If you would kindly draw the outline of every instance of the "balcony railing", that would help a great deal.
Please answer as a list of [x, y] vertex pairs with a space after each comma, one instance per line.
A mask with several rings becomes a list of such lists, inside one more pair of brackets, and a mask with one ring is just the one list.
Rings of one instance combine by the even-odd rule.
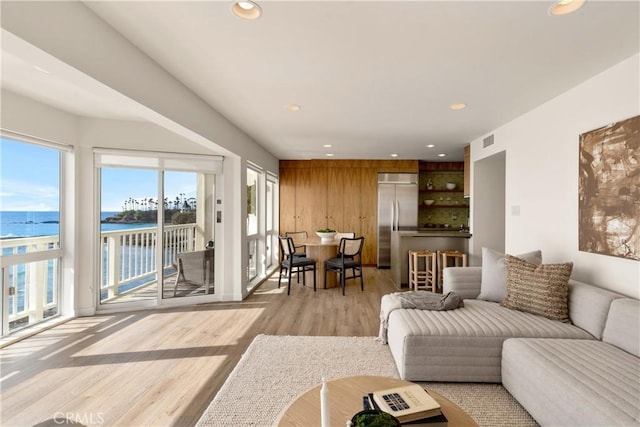
[[0, 250], [3, 257], [2, 261], [3, 273], [2, 281], [9, 294], [6, 307], [8, 328], [3, 333], [36, 323], [44, 319], [58, 314], [59, 266], [59, 237], [55, 235], [24, 238], [0, 239]]
[[[104, 301], [112, 299], [123, 293], [128, 292], [153, 282], [157, 281], [157, 264], [156, 253], [158, 241], [156, 227], [101, 232], [102, 247], [101, 262], [101, 300]], [[175, 273], [173, 264], [179, 252], [193, 251], [195, 249], [196, 223], [177, 225], [169, 225], [164, 227], [163, 236], [163, 261], [162, 270], [165, 277]]]
[[[32, 324], [58, 313], [60, 265], [59, 258], [51, 251], [51, 256], [47, 255], [49, 250], [59, 248], [59, 238], [57, 235], [6, 239], [0, 240], [0, 247], [3, 258], [2, 265], [5, 269], [3, 283], [10, 289], [7, 310], [10, 331]], [[101, 301], [105, 302], [123, 294], [157, 281], [157, 229], [153, 227], [101, 232], [100, 279]], [[196, 223], [177, 225], [168, 225], [164, 227], [162, 239], [163, 255], [162, 270], [165, 277], [175, 273], [173, 265], [178, 252], [195, 251]], [[33, 252], [33, 260], [24, 258]], [[13, 255], [19, 255], [14, 262], [10, 259]]]

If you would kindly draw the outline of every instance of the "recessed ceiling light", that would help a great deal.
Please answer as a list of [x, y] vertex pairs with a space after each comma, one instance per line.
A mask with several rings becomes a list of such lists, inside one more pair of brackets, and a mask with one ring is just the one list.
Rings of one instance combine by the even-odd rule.
[[301, 108], [301, 106], [296, 104], [289, 104], [285, 106], [285, 109], [289, 111], [299, 111]]
[[335, 155], [332, 153], [328, 153], [324, 155], [328, 157], [332, 157]]
[[439, 156], [437, 157], [444, 157], [447, 155], [443, 153], [441, 153], [437, 155]]
[[553, 4], [549, 9], [549, 14], [553, 15], [558, 16], [569, 14], [574, 12], [581, 8], [584, 4], [586, 0], [561, 0]]
[[393, 157], [398, 157], [398, 154], [394, 153], [389, 156]]
[[330, 144], [324, 144], [323, 147], [326, 148], [330, 148], [333, 146]]
[[33, 68], [38, 71], [45, 74], [49, 74], [51, 73], [47, 70], [39, 66], [35, 65], [34, 64]]
[[460, 110], [465, 108], [468, 106], [464, 103], [453, 103], [455, 104], [451, 104], [449, 108], [453, 110]]
[[425, 146], [428, 148], [433, 148], [436, 146], [433, 144], [429, 144]]
[[235, 15], [243, 19], [251, 20], [259, 18], [261, 15], [262, 11], [259, 5], [249, 0], [242, 0], [234, 3], [232, 7], [232, 10]]

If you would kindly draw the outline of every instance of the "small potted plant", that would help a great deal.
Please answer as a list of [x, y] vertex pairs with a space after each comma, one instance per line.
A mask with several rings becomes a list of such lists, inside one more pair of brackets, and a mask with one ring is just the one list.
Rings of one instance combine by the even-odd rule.
[[354, 427], [397, 427], [401, 425], [397, 418], [390, 414], [380, 410], [363, 410], [354, 415], [351, 420], [351, 425]]

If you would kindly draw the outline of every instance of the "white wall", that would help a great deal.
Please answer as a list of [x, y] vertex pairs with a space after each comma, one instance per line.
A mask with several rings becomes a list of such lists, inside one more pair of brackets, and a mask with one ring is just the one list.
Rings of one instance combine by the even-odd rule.
[[[610, 289], [636, 298], [640, 297], [640, 262], [626, 259], [578, 251], [578, 147], [580, 134], [640, 114], [640, 53], [628, 59], [492, 132], [495, 136], [495, 143], [483, 150], [481, 138], [472, 142], [472, 162], [506, 150], [506, 252], [520, 253], [541, 248], [544, 263], [570, 261], [574, 262], [573, 279]], [[510, 215], [513, 206], [520, 207], [520, 216]]]
[[506, 155], [504, 151], [479, 160], [473, 166], [474, 198], [471, 197], [473, 221], [473, 234], [470, 242], [469, 259], [469, 265], [476, 266], [481, 266], [482, 247], [488, 247], [501, 252], [505, 251], [505, 175]]
[[2, 104], [0, 111], [0, 125], [6, 129], [29, 136], [33, 136], [68, 145], [75, 145], [77, 141], [77, 133], [78, 117], [59, 110], [6, 90], [2, 89], [0, 93]]

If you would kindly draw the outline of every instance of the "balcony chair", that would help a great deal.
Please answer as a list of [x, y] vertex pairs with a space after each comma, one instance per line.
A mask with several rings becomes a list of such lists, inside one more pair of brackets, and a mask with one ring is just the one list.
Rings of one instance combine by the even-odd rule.
[[178, 285], [181, 280], [190, 284], [204, 287], [204, 293], [207, 294], [213, 292], [214, 276], [214, 248], [209, 248], [202, 250], [178, 253], [176, 257], [176, 264], [177, 272], [174, 285], [173, 296], [176, 296]]
[[279, 237], [281, 252], [284, 258], [280, 266], [280, 271], [279, 275], [278, 288], [280, 288], [283, 271], [287, 274], [288, 281], [287, 288], [287, 295], [290, 295], [291, 280], [292, 272], [296, 271], [298, 278], [302, 272], [303, 280], [303, 285], [306, 286], [306, 271], [310, 271], [313, 270], [313, 285], [314, 293], [316, 290], [316, 261], [313, 259], [307, 258], [303, 256], [296, 256], [295, 253], [294, 240], [290, 237]]
[[[341, 238], [338, 252], [341, 256], [325, 261], [324, 270], [325, 288], [327, 271], [332, 271], [340, 274], [340, 280], [343, 297], [345, 294], [345, 282], [349, 279], [360, 278], [361, 290], [364, 291], [364, 285], [362, 273], [362, 250], [364, 242], [364, 237], [357, 238]], [[346, 276], [349, 269], [352, 273], [351, 276]]]

